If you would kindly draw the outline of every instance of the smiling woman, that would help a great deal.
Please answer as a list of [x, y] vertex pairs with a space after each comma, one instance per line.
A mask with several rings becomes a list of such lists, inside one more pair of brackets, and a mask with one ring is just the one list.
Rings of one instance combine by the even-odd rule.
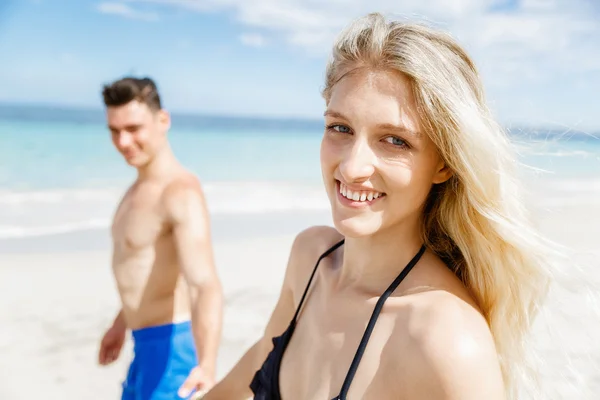
[[[450, 178], [451, 172], [440, 157], [436, 148], [427, 136], [419, 134], [421, 130], [416, 106], [408, 78], [398, 72], [360, 67], [349, 72], [339, 81], [331, 92], [326, 113], [326, 128], [321, 149], [321, 163], [336, 225], [347, 236], [368, 236], [392, 226], [405, 226], [409, 219], [413, 230], [418, 233], [421, 216], [420, 208], [424, 204], [432, 185], [442, 183]], [[358, 216], [354, 209], [363, 206], [369, 192], [382, 193], [364, 210]], [[339, 192], [346, 189], [346, 196]], [[398, 224], [404, 218], [404, 223]]]
[[525, 339], [536, 311], [546, 293], [552, 266], [551, 249], [529, 224], [513, 172], [514, 161], [506, 135], [498, 127], [487, 108], [479, 76], [470, 58], [450, 36], [422, 25], [387, 21], [380, 14], [371, 14], [352, 23], [338, 38], [325, 76], [325, 129], [321, 146], [321, 168], [335, 227], [312, 227], [300, 233], [294, 242], [280, 296], [263, 336], [240, 360], [233, 370], [206, 395], [207, 399], [243, 399], [254, 394], [254, 399], [328, 399], [493, 400], [516, 398], [524, 365]]

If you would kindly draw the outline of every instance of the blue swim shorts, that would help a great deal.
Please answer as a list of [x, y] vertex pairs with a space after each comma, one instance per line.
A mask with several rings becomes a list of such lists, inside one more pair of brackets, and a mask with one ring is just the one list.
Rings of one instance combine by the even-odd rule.
[[179, 388], [183, 383], [192, 369], [197, 365], [197, 355], [191, 329], [191, 323], [187, 321], [181, 323], [156, 326], [131, 331], [134, 343], [134, 357], [132, 361], [126, 378], [123, 384], [122, 400], [169, 400], [180, 399], [177, 394]]

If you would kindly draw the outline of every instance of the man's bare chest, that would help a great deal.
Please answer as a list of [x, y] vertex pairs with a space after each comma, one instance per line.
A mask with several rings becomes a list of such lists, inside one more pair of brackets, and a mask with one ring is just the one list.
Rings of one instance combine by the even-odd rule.
[[128, 194], [123, 200], [115, 213], [112, 226], [112, 234], [115, 250], [126, 252], [141, 250], [154, 246], [157, 241], [167, 232], [167, 221], [160, 203], [160, 198], [154, 193], [140, 190]]

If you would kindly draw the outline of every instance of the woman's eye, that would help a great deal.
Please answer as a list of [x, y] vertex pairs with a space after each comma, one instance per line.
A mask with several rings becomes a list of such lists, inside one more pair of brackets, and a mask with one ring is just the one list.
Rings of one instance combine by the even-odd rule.
[[402, 147], [406, 146], [407, 145], [405, 141], [397, 137], [394, 137], [392, 136], [385, 139], [387, 142], [395, 146]]
[[346, 127], [348, 126], [340, 125], [330, 125], [328, 128], [341, 133], [350, 133], [350, 128]]

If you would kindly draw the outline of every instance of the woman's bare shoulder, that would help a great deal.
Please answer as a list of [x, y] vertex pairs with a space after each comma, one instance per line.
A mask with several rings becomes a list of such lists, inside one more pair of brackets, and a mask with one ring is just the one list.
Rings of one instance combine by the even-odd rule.
[[402, 349], [402, 354], [395, 354], [393, 359], [410, 366], [411, 390], [416, 399], [438, 398], [444, 393], [447, 399], [503, 399], [503, 387], [501, 371], [493, 337], [485, 319], [477, 309], [457, 295], [445, 290], [433, 289], [406, 296], [405, 318], [399, 318], [391, 341], [403, 341], [396, 344], [390, 343], [389, 349]]
[[287, 279], [291, 280], [295, 283], [302, 283], [301, 287], [307, 281], [315, 266], [320, 256], [337, 243], [339, 243], [344, 237], [334, 228], [329, 226], [319, 225], [317, 226], [312, 226], [298, 233], [294, 239], [290, 252], [287, 275]]
[[298, 255], [308, 255], [321, 254], [343, 239], [343, 237], [334, 227], [323, 225], [316, 225], [305, 229], [296, 235], [294, 242], [293, 249], [297, 251]]

